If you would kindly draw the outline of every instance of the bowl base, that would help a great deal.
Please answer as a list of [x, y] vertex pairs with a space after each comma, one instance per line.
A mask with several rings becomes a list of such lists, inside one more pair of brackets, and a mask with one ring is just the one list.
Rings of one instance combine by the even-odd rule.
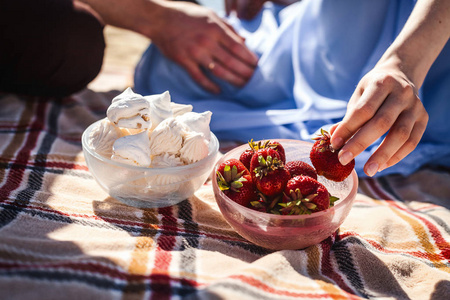
[[122, 203], [133, 207], [145, 209], [152, 208], [162, 208], [172, 206], [177, 204], [182, 201], [184, 201], [184, 199], [180, 200], [179, 199], [173, 200], [168, 199], [162, 200], [142, 200], [138, 198], [129, 198], [113, 197]]

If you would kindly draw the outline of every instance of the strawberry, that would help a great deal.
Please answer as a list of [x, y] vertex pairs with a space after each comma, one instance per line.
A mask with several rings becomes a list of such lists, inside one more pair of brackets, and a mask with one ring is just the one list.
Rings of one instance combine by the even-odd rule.
[[244, 206], [249, 206], [250, 202], [256, 199], [256, 193], [255, 188], [252, 177], [247, 169], [239, 160], [235, 159], [229, 159], [219, 165], [216, 172], [217, 176], [217, 182], [220, 190], [228, 197], [235, 202]]
[[284, 163], [281, 161], [279, 153], [270, 147], [257, 150], [252, 157], [250, 166], [250, 170], [256, 186], [259, 191], [265, 195], [272, 196], [282, 192], [285, 187], [287, 182], [290, 178], [290, 174], [284, 167]]
[[283, 197], [282, 193], [277, 194], [274, 196], [269, 196], [265, 195], [259, 191], [257, 191], [257, 200], [251, 202], [250, 208], [261, 212], [273, 213], [277, 213], [274, 208], [277, 204], [277, 203], [281, 201]]
[[264, 142], [260, 141], [254, 143], [253, 139], [247, 144], [249, 144], [249, 148], [244, 151], [240, 156], [239, 160], [250, 170], [250, 166], [251, 158], [255, 151], [261, 149], [270, 147], [277, 151], [280, 155], [280, 159], [284, 164], [286, 162], [285, 153], [284, 147], [278, 142], [276, 141], [272, 141], [268, 140]]
[[267, 146], [274, 149], [275, 150], [279, 153], [281, 161], [284, 163], [286, 163], [286, 157], [284, 147], [277, 141], [269, 141], [268, 145]]
[[244, 166], [248, 169], [250, 169], [250, 165], [251, 159], [254, 153], [254, 150], [252, 149], [246, 149], [240, 156], [239, 160], [241, 161]]
[[[309, 176], [300, 175], [294, 177], [289, 180], [284, 191], [284, 196], [283, 203], [278, 204], [283, 207], [279, 210], [281, 214], [310, 214], [313, 212], [321, 211], [330, 208], [330, 194], [324, 185]], [[332, 201], [337, 200], [333, 197]]]
[[355, 160], [353, 160], [345, 166], [340, 163], [338, 157], [338, 150], [336, 150], [331, 147], [330, 138], [331, 138], [328, 132], [322, 129], [321, 131], [321, 135], [314, 139], [316, 141], [312, 147], [310, 154], [310, 159], [318, 174], [323, 176], [330, 180], [338, 182], [342, 181], [348, 177], [351, 173], [354, 168], [355, 164]]
[[291, 178], [299, 175], [303, 175], [311, 177], [317, 180], [317, 173], [315, 169], [309, 164], [305, 162], [301, 161], [291, 161], [286, 163], [285, 167], [289, 172], [291, 176]]

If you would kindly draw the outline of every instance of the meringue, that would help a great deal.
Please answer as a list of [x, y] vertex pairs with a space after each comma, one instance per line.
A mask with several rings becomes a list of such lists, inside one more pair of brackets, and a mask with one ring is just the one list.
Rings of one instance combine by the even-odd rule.
[[202, 133], [194, 132], [188, 132], [185, 136], [183, 145], [180, 150], [181, 159], [187, 163], [185, 164], [190, 164], [198, 161], [207, 156], [209, 152], [209, 142], [204, 138]]
[[152, 130], [158, 126], [162, 121], [173, 116], [173, 113], [171, 105], [171, 99], [170, 94], [167, 90], [165, 93], [147, 96], [145, 98], [149, 103], [150, 109], [149, 107], [150, 113], [150, 119], [152, 123], [150, 130]]
[[182, 146], [183, 141], [183, 137], [186, 131], [186, 127], [181, 123], [176, 120], [177, 119], [172, 117], [163, 121], [151, 132], [150, 137], [150, 151], [152, 155], [160, 155], [165, 153], [174, 154], [178, 154]]
[[129, 134], [128, 130], [116, 126], [106, 118], [100, 122], [99, 126], [95, 127], [91, 132], [89, 138], [89, 144], [92, 149], [99, 154], [106, 157], [110, 157], [112, 155], [112, 151], [113, 143], [119, 138]]
[[[107, 117], [90, 133], [89, 142], [94, 151], [101, 155], [126, 164], [154, 168], [169, 168], [194, 163], [208, 156], [209, 150], [211, 112], [197, 113], [192, 111], [192, 105], [179, 104], [172, 102], [169, 91], [160, 94], [145, 96], [135, 93], [130, 87], [120, 94], [113, 98], [107, 110]], [[165, 178], [162, 174], [151, 180], [155, 184], [171, 183], [173, 179]]]
[[107, 110], [107, 118], [116, 125], [120, 127], [135, 129], [146, 129], [152, 126], [152, 123], [150, 117], [150, 103], [142, 96], [133, 92], [131, 88], [127, 88], [123, 93], [115, 97]]
[[188, 112], [176, 117], [179, 122], [181, 122], [187, 126], [189, 130], [196, 132], [202, 133], [205, 139], [210, 140], [210, 127], [209, 125], [211, 120], [212, 112], [210, 111], [206, 111], [202, 113]]
[[150, 153], [149, 141], [147, 132], [143, 131], [143, 132], [136, 134], [132, 135], [124, 136], [116, 140], [113, 145], [113, 153], [110, 159], [132, 165], [147, 167], [151, 166], [152, 159]]

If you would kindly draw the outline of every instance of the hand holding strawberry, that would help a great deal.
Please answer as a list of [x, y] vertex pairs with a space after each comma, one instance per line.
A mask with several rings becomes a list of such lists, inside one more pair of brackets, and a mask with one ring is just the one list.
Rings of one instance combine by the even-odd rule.
[[310, 159], [318, 174], [323, 176], [330, 180], [338, 182], [345, 180], [351, 173], [354, 168], [355, 164], [355, 160], [354, 159], [349, 163], [345, 166], [340, 163], [338, 157], [338, 149], [333, 149], [330, 142], [331, 138], [329, 133], [322, 129], [319, 137], [315, 138], [316, 141], [312, 147], [310, 154]]

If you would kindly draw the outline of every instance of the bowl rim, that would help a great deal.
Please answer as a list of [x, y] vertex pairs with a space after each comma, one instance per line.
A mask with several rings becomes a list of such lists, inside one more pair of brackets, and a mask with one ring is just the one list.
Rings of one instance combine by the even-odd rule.
[[90, 155], [103, 162], [114, 165], [120, 167], [137, 171], [148, 171], [164, 173], [171, 173], [175, 171], [181, 171], [193, 168], [197, 166], [203, 165], [207, 160], [207, 159], [217, 155], [219, 148], [219, 142], [217, 138], [214, 133], [210, 131], [211, 136], [210, 143], [213, 143], [213, 148], [206, 157], [194, 163], [186, 165], [171, 167], [162, 168], [158, 168], [139, 166], [135, 166], [112, 160], [99, 154], [92, 149], [89, 145], [88, 139], [89, 135], [93, 128], [103, 121], [108, 119], [106, 117], [96, 121], [91, 124], [83, 131], [81, 139], [82, 144], [82, 148], [90, 154]]
[[[346, 198], [338, 200], [336, 204], [328, 209], [313, 213], [309, 214], [299, 215], [278, 215], [264, 212], [260, 212], [249, 208], [239, 204], [235, 202], [228, 197], [218, 188], [217, 179], [217, 168], [219, 164], [225, 161], [224, 157], [231, 152], [237, 152], [239, 148], [246, 149], [246, 144], [242, 145], [234, 148], [223, 154], [217, 161], [214, 167], [212, 177], [212, 183], [214, 192], [218, 192], [222, 198], [229, 204], [238, 210], [242, 209], [247, 212], [264, 218], [289, 220], [298, 219], [306, 219], [319, 217], [328, 213], [333, 210], [339, 209], [345, 205], [348, 202], [355, 198], [358, 188], [358, 178], [357, 174], [355, 170], [352, 171], [348, 178], [352, 177], [352, 186], [350, 187], [350, 191]], [[281, 145], [283, 145], [283, 141], [293, 142], [293, 141], [311, 146], [314, 144], [306, 141], [290, 139], [272, 139], [280, 142]], [[215, 197], [217, 202], [218, 202], [217, 197]], [[269, 139], [265, 139], [261, 141], [268, 140]]]

